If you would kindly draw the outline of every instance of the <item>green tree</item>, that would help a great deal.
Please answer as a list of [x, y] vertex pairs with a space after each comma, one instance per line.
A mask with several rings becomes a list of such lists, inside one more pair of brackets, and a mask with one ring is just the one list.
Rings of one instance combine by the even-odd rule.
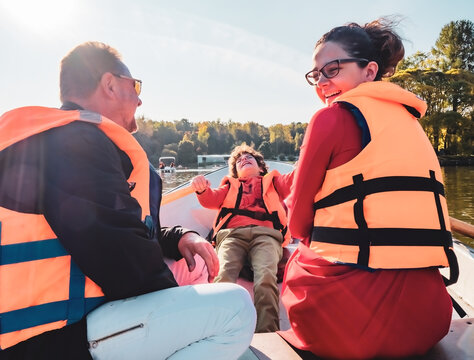
[[474, 100], [474, 73], [460, 69], [453, 69], [446, 72], [448, 80], [446, 95], [451, 106], [451, 110], [455, 112], [459, 112], [464, 115], [468, 115], [473, 108]]
[[437, 40], [430, 54], [419, 52], [403, 61], [397, 68], [397, 72], [390, 80], [415, 93], [427, 102], [428, 108], [425, 116], [420, 121], [432, 143], [435, 150], [450, 154], [472, 153], [472, 118], [474, 98], [474, 25], [470, 20], [452, 21], [443, 27]]
[[161, 157], [165, 157], [169, 156], [170, 157], [175, 157], [176, 159], [177, 155], [177, 151], [176, 151], [169, 149], [165, 149], [167, 148], [163, 149], [162, 154], [161, 152]]
[[273, 157], [271, 146], [269, 141], [265, 141], [261, 143], [257, 150], [262, 154], [265, 159], [269, 159]]
[[249, 122], [244, 125], [244, 127], [249, 135], [250, 133], [251, 139], [250, 144], [253, 144], [254, 148], [258, 148], [264, 141], [269, 141], [269, 131], [266, 127], [259, 124], [255, 122]]
[[235, 140], [229, 130], [229, 125], [233, 124], [230, 121], [227, 125], [223, 123], [219, 120], [210, 122], [207, 126], [207, 131], [209, 136], [207, 140], [208, 154], [225, 154], [229, 152], [234, 144]]
[[441, 70], [446, 71], [450, 69], [462, 69], [470, 71], [474, 71], [474, 23], [469, 20], [460, 20], [458, 21], [453, 21], [443, 27], [437, 40], [434, 47], [432, 49], [432, 53], [437, 58], [438, 66]]
[[186, 166], [188, 166], [196, 164], [197, 160], [197, 158], [196, 153], [194, 149], [194, 143], [188, 139], [184, 139], [179, 142], [179, 143], [178, 147], [177, 160], [179, 164]]
[[201, 123], [198, 125], [198, 129], [197, 138], [201, 143], [205, 145], [207, 152], [208, 140], [210, 136], [208, 129], [208, 123]]
[[146, 153], [150, 162], [156, 165], [160, 156], [163, 146], [161, 143], [157, 142], [153, 139], [154, 127], [154, 121], [145, 118], [142, 116], [137, 119], [138, 131], [133, 135], [142, 147]]
[[182, 133], [186, 132], [190, 132], [195, 131], [196, 127], [195, 125], [188, 120], [186, 119], [182, 119], [180, 120], [175, 122], [175, 126], [177, 131]]
[[430, 58], [430, 54], [418, 51], [416, 53], [404, 59], [399, 63], [397, 67], [397, 71], [400, 71], [408, 69], [425, 69], [433, 67], [433, 62]]
[[[178, 152], [178, 148], [179, 144], [177, 143], [174, 143], [170, 144], [166, 144], [164, 147], [163, 151], [167, 150], [170, 151]], [[163, 154], [162, 156], [164, 156]]]
[[289, 126], [285, 126], [281, 124], [270, 126], [269, 130], [270, 134], [270, 142], [272, 149], [273, 154], [277, 154], [284, 153], [288, 154], [292, 152], [291, 143], [292, 143], [292, 139]]
[[294, 148], [295, 154], [299, 154], [300, 149], [304, 136], [303, 134], [298, 133], [295, 135]]

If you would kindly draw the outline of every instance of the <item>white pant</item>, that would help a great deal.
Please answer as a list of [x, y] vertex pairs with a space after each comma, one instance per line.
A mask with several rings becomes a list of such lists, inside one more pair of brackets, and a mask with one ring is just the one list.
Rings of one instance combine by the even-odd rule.
[[87, 335], [90, 346], [90, 352], [94, 360], [147, 359], [197, 360], [202, 359], [237, 359], [248, 347], [253, 336], [256, 322], [256, 312], [248, 292], [239, 285], [228, 283], [204, 284], [171, 288], [131, 298], [106, 303], [87, 315]]

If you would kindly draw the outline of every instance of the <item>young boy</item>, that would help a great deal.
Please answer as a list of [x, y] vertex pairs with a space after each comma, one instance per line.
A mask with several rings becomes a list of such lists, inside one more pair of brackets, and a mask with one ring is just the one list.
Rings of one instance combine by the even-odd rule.
[[211, 189], [207, 180], [201, 175], [192, 179], [192, 185], [202, 206], [213, 209], [219, 209], [213, 228], [212, 237], [215, 242], [220, 265], [219, 273], [214, 282], [236, 282], [242, 268], [248, 258], [254, 273], [254, 301], [257, 312], [256, 332], [273, 332], [279, 329], [279, 293], [277, 285], [277, 267], [282, 255], [282, 247], [288, 244], [290, 238], [287, 229], [286, 208], [282, 201], [289, 195], [294, 172], [282, 175], [275, 170], [269, 173], [262, 155], [244, 143], [234, 149], [229, 159], [229, 175], [223, 179], [219, 188]]

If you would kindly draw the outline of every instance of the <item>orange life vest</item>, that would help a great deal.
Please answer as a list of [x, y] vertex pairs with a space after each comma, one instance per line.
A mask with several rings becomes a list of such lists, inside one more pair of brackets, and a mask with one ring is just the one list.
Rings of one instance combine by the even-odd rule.
[[[106, 300], [100, 287], [82, 273], [62, 245], [42, 214], [23, 213], [2, 207], [0, 203], [0, 349], [5, 349], [27, 339], [47, 331], [60, 328], [79, 320], [86, 314]], [[50, 129], [65, 125], [74, 121], [83, 121], [95, 124], [114, 144], [128, 155], [133, 165], [133, 170], [128, 180], [134, 187], [132, 193], [142, 207], [142, 219], [150, 228], [152, 224], [149, 214], [149, 167], [146, 155], [134, 138], [124, 129], [110, 120], [95, 113], [87, 111], [69, 111], [40, 107], [26, 107], [13, 110], [4, 114], [0, 119], [0, 151], [13, 144]]]
[[336, 101], [345, 103], [359, 111], [367, 123], [371, 138], [367, 146], [352, 160], [336, 168], [327, 170], [323, 184], [314, 199], [315, 216], [310, 248], [329, 261], [358, 265], [364, 268], [385, 269], [440, 267], [451, 266], [451, 281], [457, 281], [457, 262], [452, 247], [449, 218], [440, 166], [432, 146], [417, 119], [425, 114], [426, 104], [411, 93], [392, 83], [378, 81], [364, 83], [340, 96]]
[[247, 216], [259, 220], [265, 220], [272, 221], [274, 228], [282, 232], [284, 239], [282, 246], [286, 246], [290, 240], [290, 236], [287, 230], [287, 220], [286, 211], [281, 202], [278, 194], [273, 185], [273, 178], [280, 175], [279, 171], [273, 170], [262, 177], [262, 196], [266, 212], [257, 212], [243, 209], [239, 209], [243, 188], [241, 182], [236, 178], [228, 176], [224, 177], [220, 186], [229, 184], [229, 189], [217, 215], [214, 224], [210, 237], [213, 239], [219, 230], [226, 227], [232, 217], [236, 215]]

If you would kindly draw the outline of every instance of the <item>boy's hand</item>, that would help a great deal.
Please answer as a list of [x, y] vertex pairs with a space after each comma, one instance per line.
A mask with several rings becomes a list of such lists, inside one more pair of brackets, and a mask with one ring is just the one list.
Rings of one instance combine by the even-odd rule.
[[210, 184], [208, 180], [202, 175], [198, 175], [192, 179], [191, 185], [194, 191], [198, 193], [202, 193], [203, 192], [208, 188]]

